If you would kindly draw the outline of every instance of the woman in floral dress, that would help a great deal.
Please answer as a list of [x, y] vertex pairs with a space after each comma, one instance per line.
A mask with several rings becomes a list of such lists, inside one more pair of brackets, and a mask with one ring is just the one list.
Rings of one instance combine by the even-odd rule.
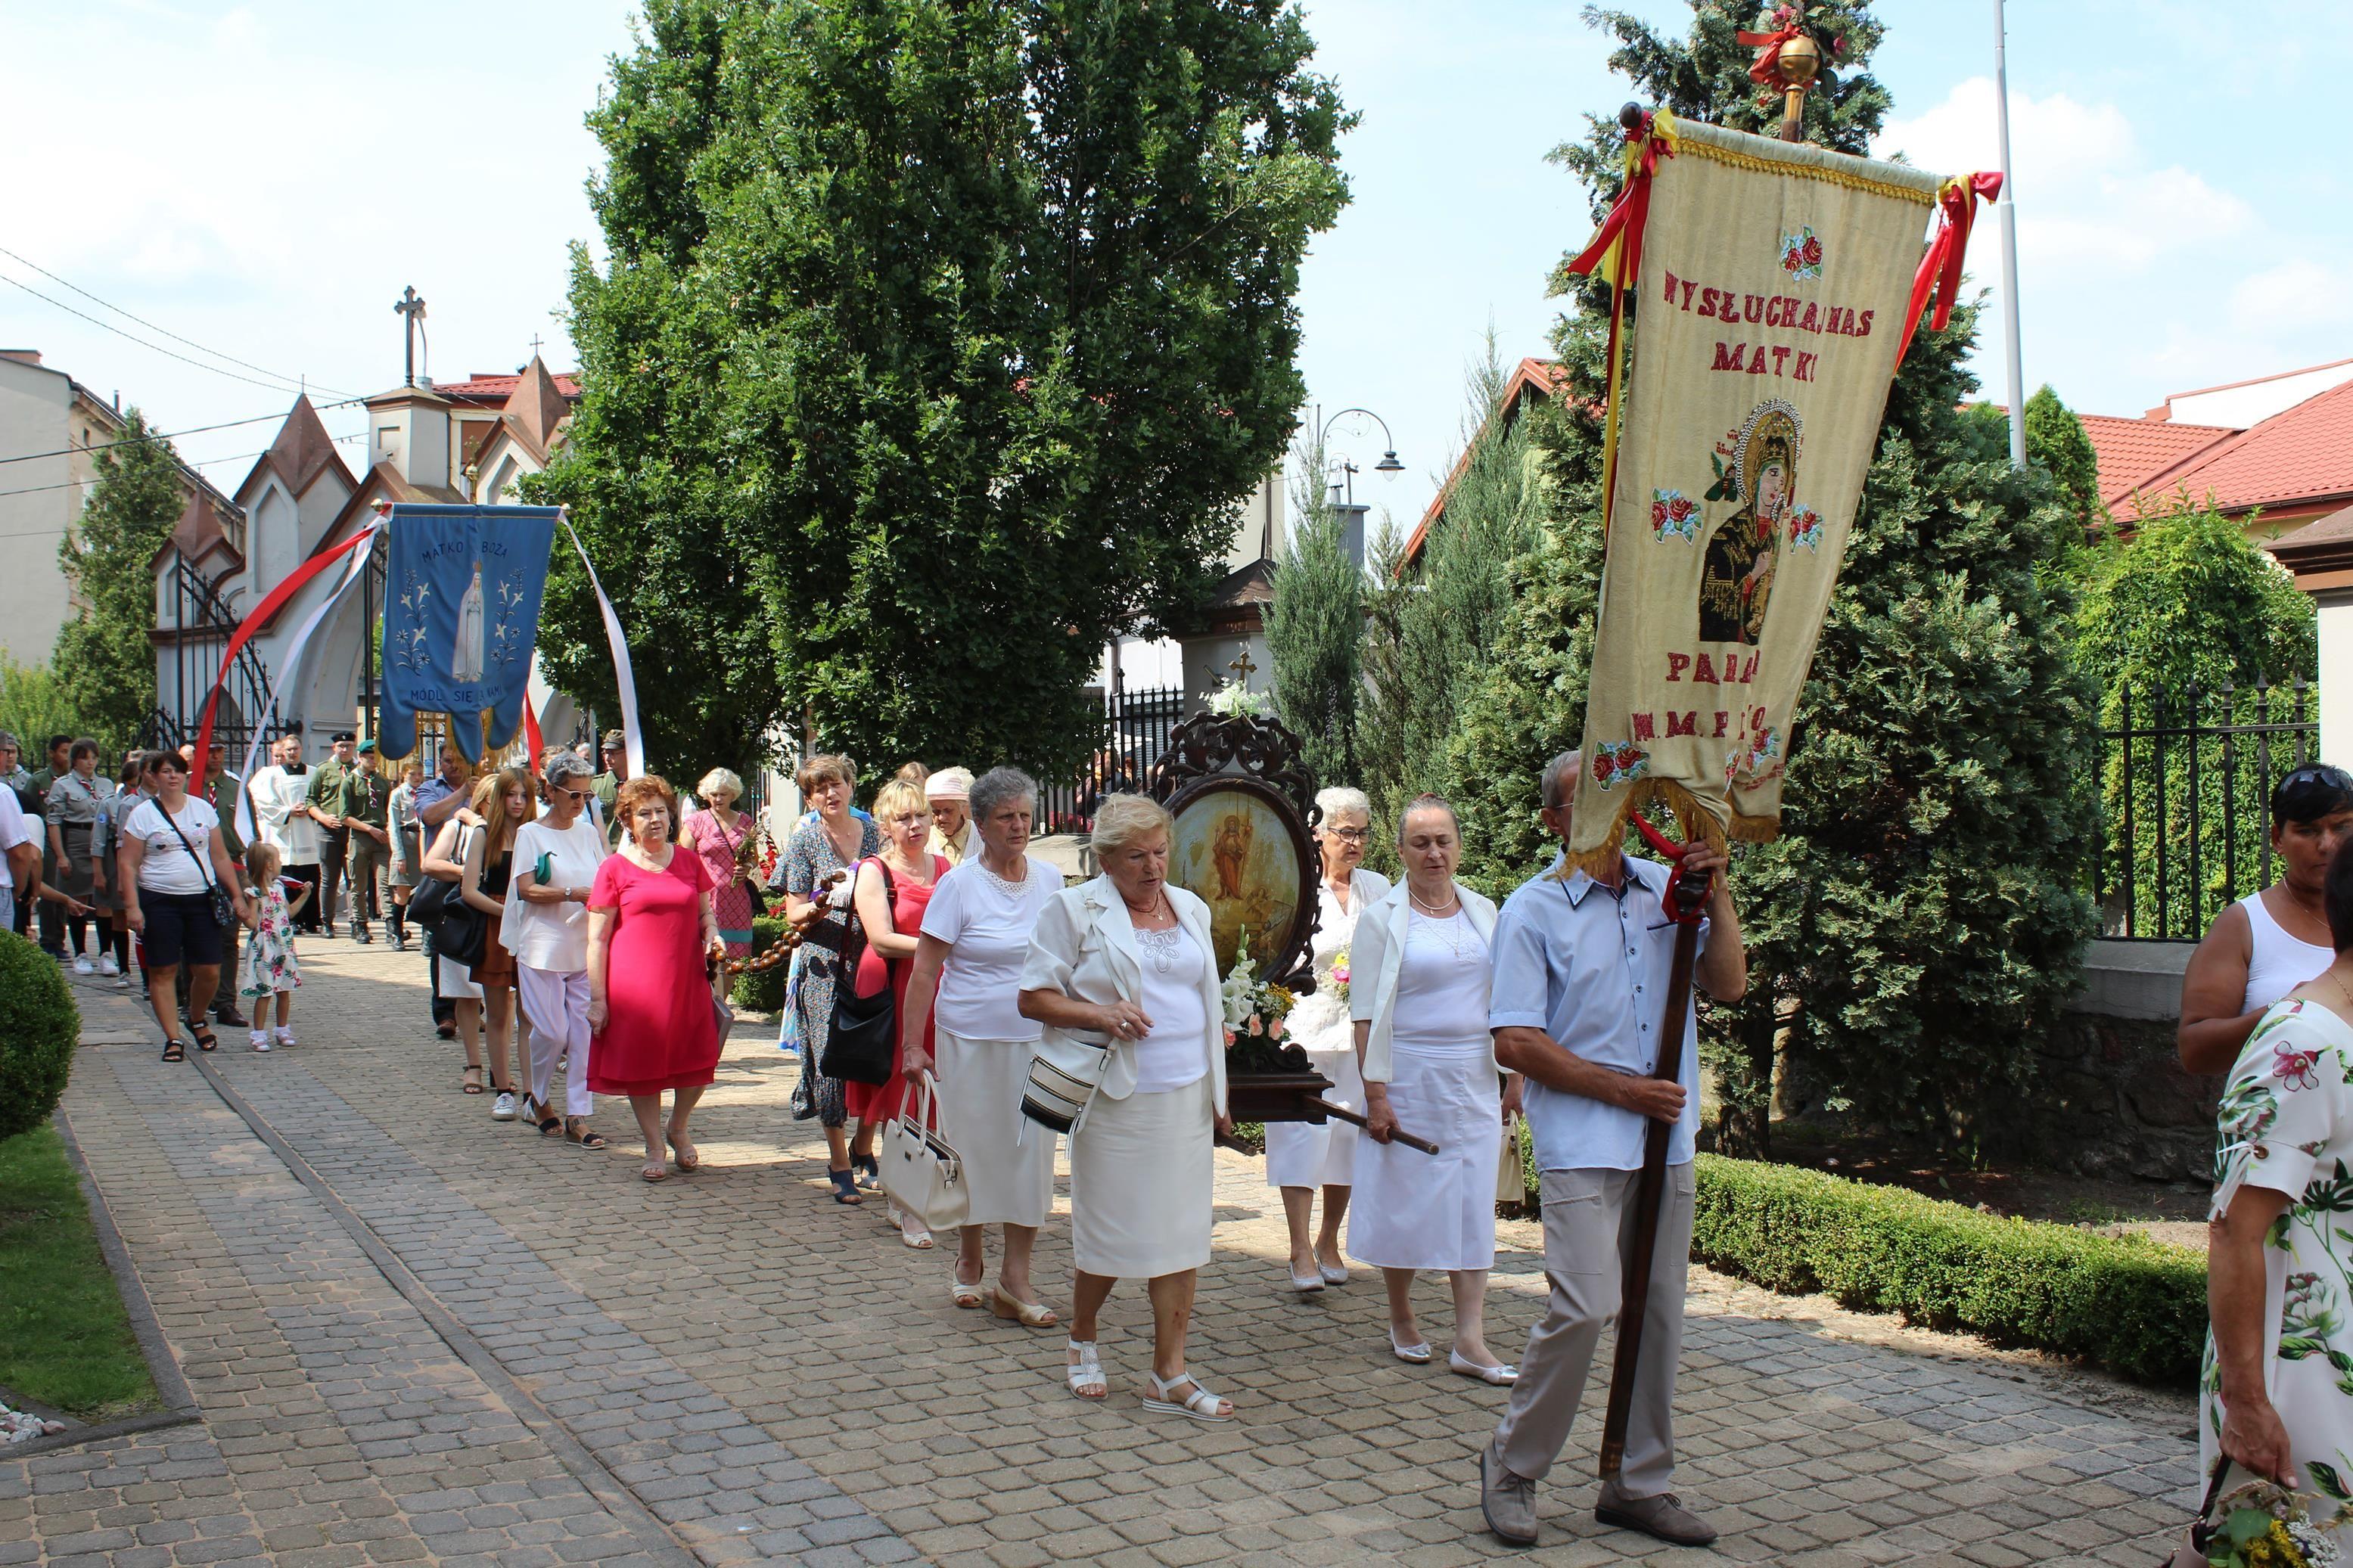
[[[713, 768], [695, 786], [704, 807], [686, 815], [680, 841], [701, 859], [715, 892], [715, 910], [729, 959], [748, 959], [754, 949], [754, 912], [744, 864], [756, 833], [755, 819], [734, 809], [744, 792], [741, 777], [727, 768]], [[723, 967], [713, 978], [714, 994], [723, 1002], [733, 986], [733, 977]]]
[[[776, 875], [786, 900], [787, 917], [797, 923], [828, 896], [834, 875], [880, 853], [882, 840], [873, 821], [850, 812], [855, 772], [846, 757], [819, 754], [802, 766], [797, 780], [805, 799], [815, 808], [816, 819], [795, 831]], [[823, 1125], [829, 1148], [828, 1176], [838, 1204], [860, 1204], [860, 1184], [879, 1185], [879, 1173], [854, 1173], [849, 1154], [845, 1087], [840, 1079], [823, 1077], [817, 1065], [827, 1047], [847, 924], [847, 916], [836, 908], [807, 928], [803, 942], [804, 966], [797, 992], [801, 1024], [802, 1082], [800, 1094]]]
[[2330, 967], [2268, 1010], [2242, 1049], [2221, 1100], [2209, 1259], [2211, 1330], [2201, 1380], [2201, 1457], [2208, 1474], [2224, 1453], [2241, 1468], [2341, 1505], [2353, 1500], [2353, 1233], [2346, 1220], [2353, 1208], [2353, 843], [2332, 858], [2326, 881], [2326, 907], [2337, 957]]

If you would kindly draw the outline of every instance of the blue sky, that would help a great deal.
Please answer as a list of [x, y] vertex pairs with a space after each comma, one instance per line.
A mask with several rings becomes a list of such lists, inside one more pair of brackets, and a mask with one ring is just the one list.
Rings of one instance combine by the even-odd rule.
[[[398, 380], [401, 326], [389, 307], [407, 283], [428, 298], [433, 374], [514, 369], [538, 332], [558, 369], [570, 363], [560, 321], [568, 241], [594, 238], [583, 186], [597, 152], [580, 122], [628, 30], [628, 6], [607, 0], [417, 1], [391, 10], [264, 0], [231, 6], [161, 0], [0, 1], [12, 78], [0, 110], [0, 246], [173, 332], [261, 367], [252, 385], [177, 362], [0, 283], [0, 347], [33, 347], [88, 384], [144, 405], [167, 430], [283, 412], [283, 376], [361, 394]], [[2047, 381], [2084, 411], [2135, 415], [2174, 392], [2353, 354], [2353, 231], [2333, 109], [2353, 61], [2342, 12], [2312, 0], [2244, 0], [2225, 9], [2165, 0], [2012, 0], [2010, 52], [2028, 387]], [[1360, 480], [1358, 493], [1411, 522], [1460, 443], [1462, 369], [1492, 321], [1506, 359], [1545, 352], [1546, 271], [1589, 227], [1582, 191], [1544, 154], [1627, 96], [1575, 5], [1496, 0], [1314, 0], [1307, 7], [1320, 58], [1364, 122], [1343, 146], [1356, 201], [1315, 247], [1303, 280], [1303, 374], [1326, 412], [1362, 404], [1388, 420], [1408, 471], [1391, 481]], [[1885, 146], [1947, 173], [1993, 165], [1990, 0], [1884, 0], [1889, 38], [1873, 66], [1897, 100]], [[188, 437], [182, 445], [226, 489], [273, 429], [263, 422]], [[0, 274], [183, 353], [189, 352], [0, 256]], [[1631, 0], [1629, 8], [1676, 29], [1689, 12], [1678, 0]], [[1990, 221], [1971, 249], [1975, 279], [1999, 282]], [[1343, 441], [1368, 468], [1381, 443], [1343, 427]], [[1999, 356], [1983, 353], [1979, 369], [2001, 396]], [[361, 428], [348, 410], [328, 416], [338, 435]]]

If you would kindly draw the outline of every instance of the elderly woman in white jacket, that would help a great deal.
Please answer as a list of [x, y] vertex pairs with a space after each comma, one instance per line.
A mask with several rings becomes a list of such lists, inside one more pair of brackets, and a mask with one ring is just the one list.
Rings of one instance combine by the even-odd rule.
[[[1356, 926], [1351, 969], [1351, 1010], [1367, 1100], [1367, 1144], [1358, 1146], [1346, 1247], [1352, 1257], [1383, 1270], [1388, 1295], [1391, 1351], [1401, 1361], [1427, 1363], [1431, 1352], [1417, 1326], [1409, 1293], [1417, 1270], [1442, 1269], [1451, 1276], [1456, 1322], [1449, 1365], [1455, 1373], [1500, 1386], [1515, 1381], [1515, 1369], [1501, 1363], [1483, 1342], [1483, 1293], [1496, 1247], [1494, 1207], [1504, 1124], [1517, 1109], [1522, 1088], [1516, 1076], [1502, 1088], [1487, 1025], [1496, 906], [1452, 878], [1461, 855], [1459, 819], [1445, 799], [1427, 794], [1409, 805], [1399, 822], [1399, 849], [1407, 880], [1365, 911]], [[1432, 1158], [1389, 1142], [1399, 1128], [1438, 1143], [1442, 1152]]]
[[1037, 921], [1021, 982], [1019, 1011], [1046, 1027], [1108, 1049], [1101, 1083], [1071, 1131], [1071, 1223], [1075, 1285], [1067, 1373], [1071, 1391], [1081, 1398], [1104, 1399], [1109, 1390], [1096, 1348], [1098, 1313], [1119, 1278], [1145, 1278], [1154, 1315], [1154, 1351], [1145, 1409], [1211, 1423], [1230, 1420], [1233, 1407], [1187, 1372], [1184, 1354], [1198, 1268], [1209, 1259], [1213, 1205], [1213, 1135], [1231, 1127], [1226, 1112], [1222, 1007], [1208, 909], [1199, 898], [1166, 881], [1172, 822], [1165, 808], [1140, 795], [1106, 796], [1098, 808], [1091, 846], [1103, 874], [1054, 897]]

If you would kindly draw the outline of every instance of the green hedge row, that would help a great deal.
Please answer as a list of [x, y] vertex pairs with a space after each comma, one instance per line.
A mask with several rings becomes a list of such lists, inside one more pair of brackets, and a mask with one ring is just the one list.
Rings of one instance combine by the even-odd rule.
[[[734, 1006], [774, 1015], [782, 1008], [786, 986], [789, 962], [763, 972], [741, 973], [736, 978], [732, 998]], [[780, 915], [756, 917], [754, 922], [754, 952], [765, 952], [785, 938], [787, 924]]]
[[0, 1142], [25, 1132], [47, 1121], [66, 1088], [79, 1037], [79, 1011], [60, 965], [40, 952], [36, 944], [0, 929]]
[[1871, 1184], [1802, 1169], [1701, 1153], [1697, 1161], [1694, 1260], [1780, 1292], [1825, 1292], [1850, 1308], [1899, 1313], [1908, 1322], [1938, 1330], [1972, 1331], [2000, 1344], [2032, 1347], [2089, 1360], [2131, 1378], [2184, 1388], [2195, 1384], [2207, 1324], [2205, 1258], [2196, 1253], [2137, 1237], [2113, 1237], [2052, 1224], [2000, 1218], [1900, 1188]]

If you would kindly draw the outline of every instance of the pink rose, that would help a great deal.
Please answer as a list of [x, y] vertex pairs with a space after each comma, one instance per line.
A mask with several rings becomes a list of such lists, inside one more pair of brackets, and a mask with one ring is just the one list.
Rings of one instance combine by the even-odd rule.
[[1285, 1020], [1281, 1017], [1275, 1017], [1269, 1025], [1267, 1030], [1268, 1037], [1271, 1039], [1280, 1039], [1283, 1034]]
[[1256, 1035], [1263, 1032], [1263, 1026], [1260, 1015], [1253, 1013], [1248, 1019], [1245, 1026], [1248, 1032]]
[[1237, 1038], [1236, 1033], [1232, 1028], [1228, 1028], [1223, 1031], [1224, 1042], [1228, 1047], [1232, 1047]]

